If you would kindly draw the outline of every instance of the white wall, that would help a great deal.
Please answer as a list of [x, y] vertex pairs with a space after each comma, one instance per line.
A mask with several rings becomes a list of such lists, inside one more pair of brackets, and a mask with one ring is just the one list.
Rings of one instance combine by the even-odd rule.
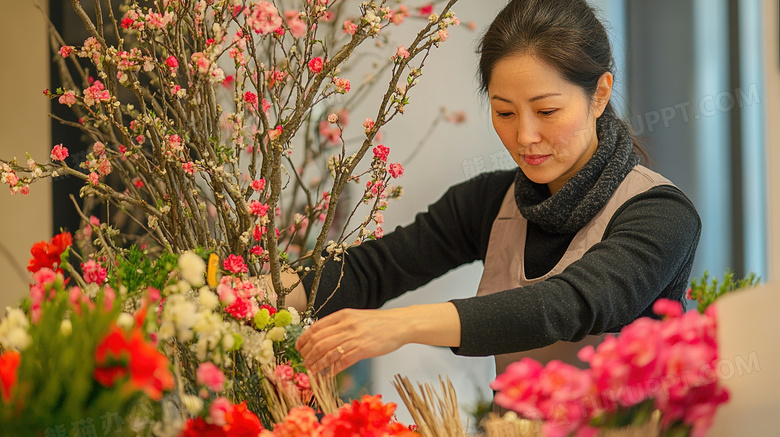
[[[0, 107], [0, 157], [5, 159], [16, 157], [22, 162], [26, 161], [25, 152], [30, 152], [35, 160], [46, 161], [51, 147], [48, 112], [50, 101], [41, 93], [49, 84], [49, 59], [46, 26], [41, 12], [34, 7], [35, 0], [2, 0], [0, 4], [0, 57], [4, 68], [0, 68], [0, 94], [3, 98], [3, 103]], [[20, 298], [28, 294], [26, 265], [30, 257], [30, 248], [34, 242], [50, 238], [51, 218], [51, 196], [50, 181], [38, 183], [31, 187], [29, 196], [11, 195], [6, 184], [0, 188], [0, 293], [0, 318], [5, 315], [5, 307], [17, 303]]]

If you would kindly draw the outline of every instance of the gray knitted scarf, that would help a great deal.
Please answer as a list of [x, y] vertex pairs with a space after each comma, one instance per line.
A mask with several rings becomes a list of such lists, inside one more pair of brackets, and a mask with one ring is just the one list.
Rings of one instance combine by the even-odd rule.
[[518, 169], [515, 182], [515, 196], [517, 205], [522, 215], [528, 220], [535, 223], [547, 232], [563, 234], [577, 232], [589, 222], [607, 202], [624, 178], [639, 161], [639, 157], [633, 152], [632, 138], [625, 123], [617, 119], [613, 114], [605, 112], [597, 121], [598, 146], [592, 158], [555, 194], [551, 196], [547, 184], [537, 184], [531, 181]]

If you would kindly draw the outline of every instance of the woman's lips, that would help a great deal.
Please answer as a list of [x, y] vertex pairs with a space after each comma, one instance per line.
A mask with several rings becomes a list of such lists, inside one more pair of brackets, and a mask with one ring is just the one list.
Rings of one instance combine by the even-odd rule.
[[552, 155], [522, 155], [523, 159], [528, 165], [532, 165], [534, 166], [539, 165], [547, 161]]

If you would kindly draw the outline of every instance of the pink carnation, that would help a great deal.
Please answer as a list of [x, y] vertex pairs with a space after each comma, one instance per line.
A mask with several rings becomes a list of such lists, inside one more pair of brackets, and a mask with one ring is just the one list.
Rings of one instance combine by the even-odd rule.
[[172, 70], [177, 68], [179, 65], [179, 63], [176, 57], [172, 56], [171, 56], [167, 58], [165, 62], [168, 67]]
[[212, 422], [215, 426], [222, 427], [226, 425], [226, 414], [228, 411], [232, 411], [233, 407], [229, 400], [223, 397], [216, 398], [212, 403], [209, 409], [209, 416]]
[[97, 173], [93, 172], [92, 172], [88, 175], [88, 179], [91, 184], [96, 186], [97, 185], [99, 180], [99, 176]]
[[227, 271], [235, 274], [244, 273], [248, 273], [248, 268], [244, 261], [243, 257], [238, 255], [230, 254], [223, 262], [223, 268]]
[[399, 163], [393, 163], [389, 165], [389, 171], [390, 175], [394, 178], [399, 178], [403, 175], [404, 171], [404, 170], [403, 166]]
[[293, 380], [298, 387], [303, 390], [309, 389], [311, 388], [309, 378], [307, 374], [303, 373], [298, 373], [294, 376]]
[[225, 311], [236, 319], [243, 320], [251, 319], [256, 314], [257, 310], [256, 304], [252, 301], [244, 298], [236, 297], [232, 303], [226, 307]]
[[59, 144], [54, 146], [51, 153], [51, 159], [58, 161], [64, 161], [69, 155], [68, 149]]
[[219, 392], [223, 390], [225, 381], [225, 376], [221, 370], [217, 366], [210, 362], [202, 362], [199, 366], [196, 372], [197, 383], [206, 386], [211, 390], [215, 392]]
[[274, 371], [274, 375], [278, 383], [279, 382], [287, 382], [292, 381], [294, 375], [294, 371], [289, 365], [281, 364], [276, 367]]
[[93, 283], [102, 284], [106, 280], [107, 276], [107, 270], [94, 260], [90, 260], [85, 263], [82, 263], [81, 266], [83, 273], [83, 278], [85, 282], [89, 284]]

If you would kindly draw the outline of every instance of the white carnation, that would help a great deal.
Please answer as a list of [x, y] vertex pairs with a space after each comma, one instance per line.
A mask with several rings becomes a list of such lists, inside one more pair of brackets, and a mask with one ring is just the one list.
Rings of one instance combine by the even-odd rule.
[[199, 287], [203, 285], [206, 271], [206, 264], [202, 258], [191, 251], [188, 251], [179, 256], [180, 277], [185, 280], [195, 287]]
[[219, 306], [219, 300], [217, 296], [207, 287], [202, 287], [199, 292], [199, 301], [200, 305], [209, 310], [213, 310]]
[[135, 324], [135, 319], [131, 314], [123, 312], [117, 318], [117, 326], [125, 330], [130, 330]]
[[274, 341], [283, 341], [285, 338], [286, 332], [285, 328], [281, 327], [275, 327], [268, 331], [266, 338], [271, 340]]

